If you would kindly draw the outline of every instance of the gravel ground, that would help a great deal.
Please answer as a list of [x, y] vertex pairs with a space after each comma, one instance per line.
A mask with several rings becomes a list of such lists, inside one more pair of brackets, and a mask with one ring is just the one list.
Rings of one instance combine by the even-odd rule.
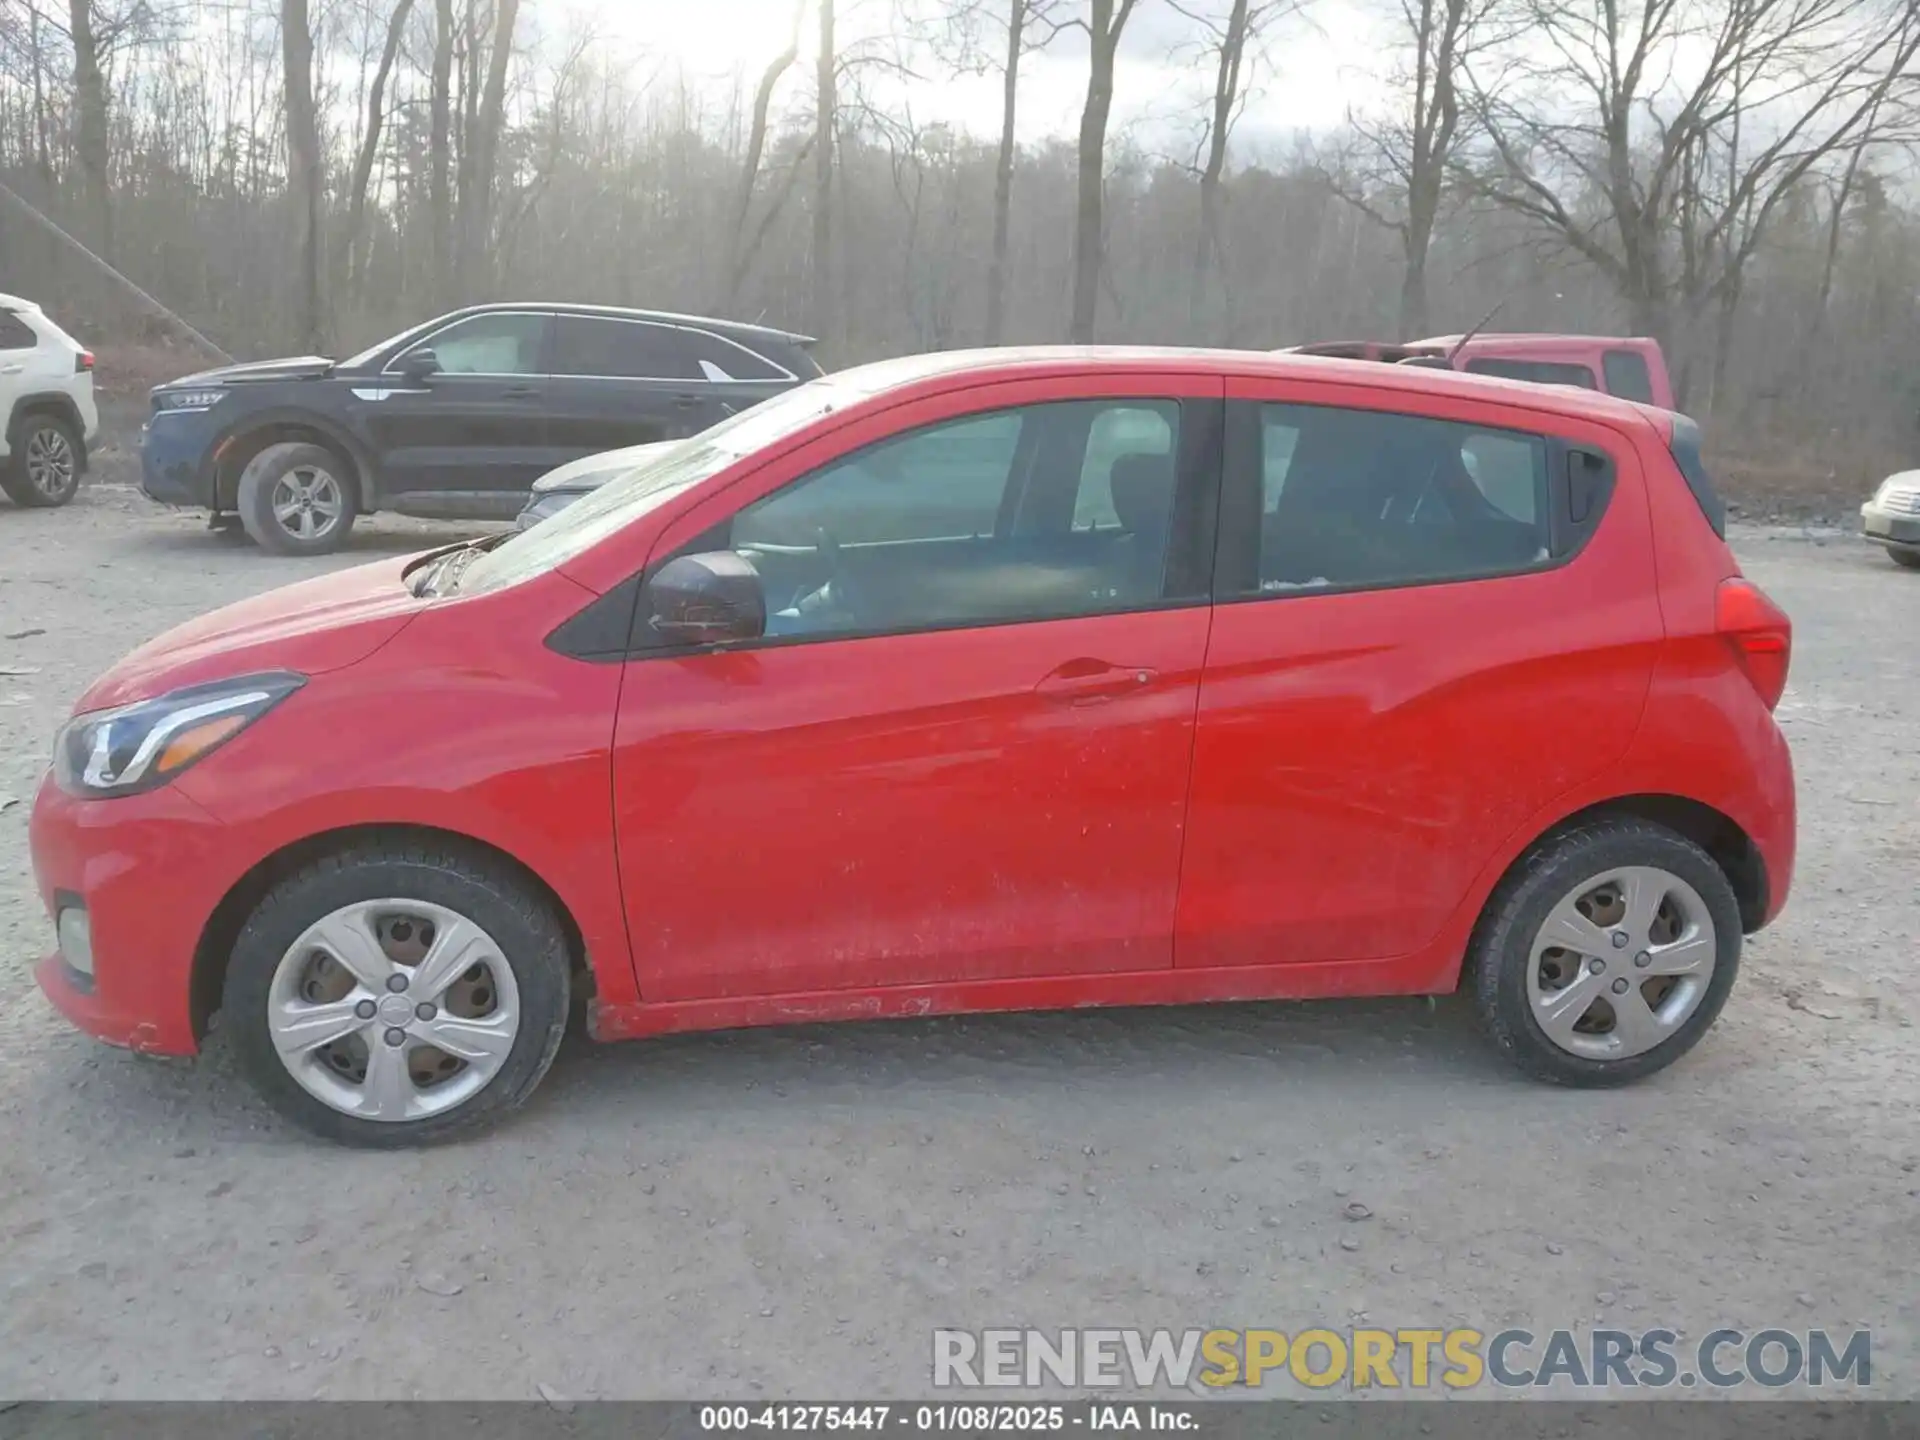
[[1920, 746], [1915, 745], [1920, 582], [1850, 538], [1752, 529], [1736, 537], [1745, 563], [1798, 623], [1794, 684], [1781, 708], [1802, 781], [1801, 871], [1789, 913], [1756, 941], [1718, 1029], [1678, 1068], [1626, 1092], [1576, 1094], [1526, 1084], [1483, 1048], [1460, 1002], [1327, 1003], [939, 1020], [696, 1036], [604, 1048], [572, 1041], [528, 1111], [491, 1137], [422, 1154], [368, 1155], [327, 1148], [276, 1123], [242, 1086], [221, 1043], [197, 1064], [140, 1060], [72, 1034], [31, 987], [27, 967], [52, 939], [29, 880], [25, 821], [52, 732], [87, 681], [134, 643], [199, 611], [316, 571], [430, 543], [452, 529], [380, 519], [331, 561], [277, 561], [115, 486], [98, 484], [65, 511], [0, 516], [0, 1397], [661, 1397], [928, 1393], [933, 1326], [1476, 1325], [1671, 1327], [1873, 1327], [1875, 1393], [1920, 1398], [1920, 1072], [1912, 1031], [1920, 1010]]

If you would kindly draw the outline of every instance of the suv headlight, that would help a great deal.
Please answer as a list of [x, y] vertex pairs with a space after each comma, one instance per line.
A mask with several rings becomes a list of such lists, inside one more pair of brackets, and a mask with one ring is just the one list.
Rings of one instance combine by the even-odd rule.
[[158, 392], [156, 397], [159, 409], [167, 411], [202, 410], [211, 408], [223, 398], [226, 392], [218, 388], [204, 388], [202, 389], [168, 390]]
[[162, 785], [245, 729], [304, 683], [302, 675], [271, 673], [181, 689], [147, 701], [76, 716], [62, 728], [55, 740], [54, 774], [59, 787], [80, 797], [103, 798], [132, 794]]

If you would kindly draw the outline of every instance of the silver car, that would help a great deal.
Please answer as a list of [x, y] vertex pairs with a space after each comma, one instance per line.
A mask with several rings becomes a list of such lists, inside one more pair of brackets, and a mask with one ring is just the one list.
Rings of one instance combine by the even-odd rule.
[[1861, 507], [1864, 532], [1869, 539], [1881, 544], [1896, 563], [1907, 568], [1920, 568], [1920, 469], [1895, 473], [1883, 481], [1871, 499]]

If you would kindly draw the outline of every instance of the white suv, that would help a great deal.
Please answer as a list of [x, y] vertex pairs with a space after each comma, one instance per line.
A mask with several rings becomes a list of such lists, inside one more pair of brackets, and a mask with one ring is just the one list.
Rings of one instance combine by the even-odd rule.
[[99, 430], [93, 387], [94, 356], [57, 326], [34, 303], [0, 292], [0, 420], [0, 489], [19, 506], [58, 506], [72, 499], [87, 466], [88, 450]]

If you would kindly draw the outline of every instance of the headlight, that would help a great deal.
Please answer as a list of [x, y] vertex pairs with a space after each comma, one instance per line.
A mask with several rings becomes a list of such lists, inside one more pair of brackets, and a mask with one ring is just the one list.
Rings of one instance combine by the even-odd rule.
[[156, 398], [160, 409], [169, 411], [202, 410], [209, 409], [220, 401], [226, 393], [222, 388], [172, 390], [159, 392]]
[[275, 672], [182, 689], [151, 700], [74, 717], [56, 736], [54, 770], [57, 783], [71, 793], [91, 799], [127, 795], [162, 785], [243, 730], [305, 682], [302, 676]]

